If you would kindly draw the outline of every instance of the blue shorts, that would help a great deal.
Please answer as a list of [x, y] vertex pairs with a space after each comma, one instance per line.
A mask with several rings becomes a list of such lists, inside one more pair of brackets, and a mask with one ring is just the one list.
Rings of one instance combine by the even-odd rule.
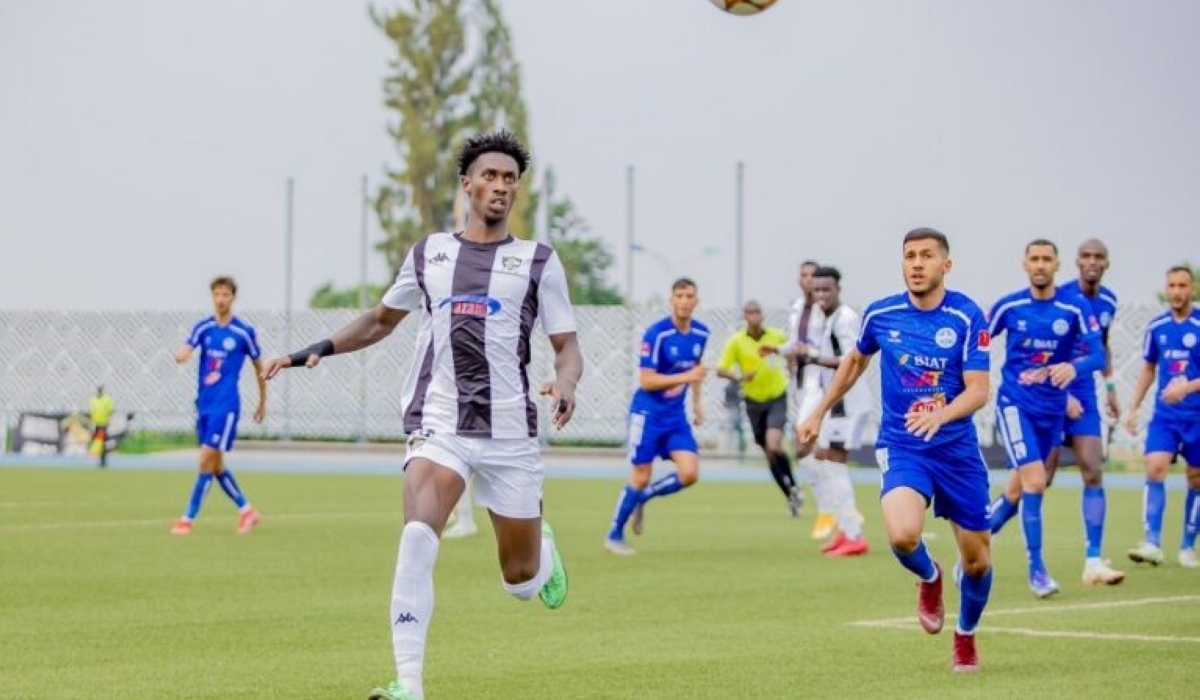
[[1005, 449], [1008, 464], [1010, 468], [1018, 468], [1034, 462], [1044, 462], [1052, 449], [1062, 444], [1065, 416], [1061, 414], [1055, 415], [1035, 415], [1023, 409], [1002, 397], [997, 402], [997, 424], [1002, 444]]
[[679, 451], [698, 452], [698, 446], [686, 417], [681, 414], [664, 417], [649, 413], [631, 412], [628, 421], [628, 444], [630, 463], [634, 465], [652, 464], [656, 457], [669, 458], [671, 452]]
[[1080, 399], [1084, 412], [1076, 419], [1065, 418], [1063, 427], [1064, 439], [1069, 439], [1075, 437], [1102, 437], [1101, 427], [1102, 423], [1100, 410], [1095, 400], [1087, 401]]
[[881, 447], [876, 450], [876, 459], [881, 472], [881, 497], [896, 487], [908, 487], [923, 495], [927, 503], [932, 502], [935, 516], [947, 519], [966, 530], [980, 532], [990, 530], [987, 511], [989, 504], [989, 486], [987, 466], [975, 440], [965, 440], [921, 450]]
[[198, 444], [203, 447], [207, 447], [224, 452], [231, 451], [236, 438], [239, 415], [237, 411], [202, 413], [198, 415], [196, 427]]
[[1156, 415], [1149, 422], [1144, 451], [1146, 455], [1153, 452], [1166, 452], [1174, 456], [1181, 455], [1188, 467], [1200, 467], [1200, 420], [1184, 420], [1172, 418], [1161, 418]]

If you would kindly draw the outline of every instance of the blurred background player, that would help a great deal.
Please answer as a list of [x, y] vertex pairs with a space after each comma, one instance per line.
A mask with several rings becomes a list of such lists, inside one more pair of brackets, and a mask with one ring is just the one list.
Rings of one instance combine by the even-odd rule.
[[[863, 518], [857, 508], [854, 488], [848, 468], [849, 450], [859, 447], [865, 425], [874, 406], [866, 384], [856, 384], [848, 389], [843, 398], [833, 404], [823, 422], [815, 453], [816, 467], [837, 524], [837, 532], [823, 548], [822, 552], [831, 557], [856, 556], [866, 554], [869, 548], [863, 533]], [[822, 327], [817, 356], [809, 361], [820, 368], [821, 385], [826, 391], [844, 357], [855, 344], [861, 327], [861, 319], [854, 310], [840, 301], [840, 271], [833, 267], [823, 266], [814, 270], [812, 286], [815, 301], [822, 314]]]
[[[605, 545], [609, 552], [620, 555], [630, 555], [636, 553], [625, 541], [624, 528], [631, 518], [633, 533], [641, 535], [645, 504], [651, 499], [668, 496], [692, 485], [698, 478], [698, 447], [686, 414], [685, 403], [691, 387], [693, 424], [700, 426], [704, 421], [701, 387], [708, 370], [700, 363], [710, 334], [707, 326], [692, 317], [698, 301], [696, 284], [689, 278], [680, 278], [673, 283], [670, 303], [672, 311], [670, 315], [652, 324], [643, 335], [639, 363], [639, 385], [632, 396], [628, 427], [628, 443], [631, 466], [630, 482], [620, 494]], [[650, 484], [653, 463], [656, 458], [668, 459], [674, 463], [675, 470]]]
[[101, 384], [97, 389], [96, 393], [89, 401], [89, 411], [92, 428], [92, 436], [89, 448], [89, 453], [98, 458], [98, 466], [103, 468], [107, 465], [108, 443], [108, 430], [110, 421], [114, 411], [114, 405], [112, 399], [105, 391], [105, 387]]
[[[788, 348], [789, 368], [795, 378], [793, 397], [796, 430], [809, 417], [821, 397], [820, 372], [816, 366], [809, 366], [811, 356], [820, 354], [815, 346], [821, 331], [822, 314], [814, 299], [812, 290], [813, 272], [820, 266], [814, 260], [806, 260], [800, 264], [798, 282], [801, 294], [793, 303], [789, 317]], [[825, 487], [818, 469], [813, 444], [799, 440], [797, 431], [796, 456], [800, 469], [812, 491], [818, 509], [811, 534], [813, 539], [822, 540], [830, 537], [836, 525], [836, 519], [829, 505]]]
[[474, 509], [471, 486], [473, 479], [468, 479], [465, 485], [463, 493], [459, 499], [442, 534], [442, 539], [455, 539], [469, 537], [477, 534], [478, 529], [474, 516]]
[[769, 348], [777, 348], [787, 344], [787, 337], [781, 329], [763, 325], [763, 309], [757, 301], [746, 301], [743, 310], [746, 326], [734, 334], [725, 344], [717, 370], [718, 376], [739, 384], [748, 420], [751, 426], [755, 442], [764, 452], [773, 478], [783, 494], [793, 517], [797, 517], [802, 504], [802, 498], [793, 473], [791, 461], [783, 447], [783, 431], [787, 421], [787, 400], [788, 376], [780, 358], [769, 352]]
[[998, 426], [1009, 466], [1019, 475], [1021, 489], [1019, 503], [1002, 493], [991, 506], [991, 532], [996, 533], [1020, 510], [1028, 558], [1029, 586], [1037, 597], [1044, 598], [1059, 592], [1059, 586], [1050, 575], [1042, 556], [1042, 505], [1047, 482], [1045, 459], [1061, 443], [1068, 400], [1066, 388], [1076, 377], [1104, 369], [1104, 356], [1097, 321], [1076, 294], [1064, 295], [1053, 284], [1060, 263], [1055, 243], [1039, 238], [1026, 245], [1023, 264], [1030, 286], [998, 300], [991, 310], [989, 332], [993, 338], [1006, 333], [1006, 353], [996, 400]]
[[270, 360], [267, 378], [290, 366], [314, 367], [326, 356], [357, 351], [383, 340], [413, 311], [420, 317], [417, 348], [403, 388], [404, 432], [410, 436], [404, 462], [404, 516], [389, 607], [396, 679], [370, 692], [368, 700], [423, 700], [424, 661], [428, 630], [434, 606], [434, 571], [439, 549], [439, 535], [470, 478], [475, 477], [475, 496], [489, 510], [496, 539], [504, 591], [521, 601], [538, 597], [549, 610], [562, 607], [568, 595], [568, 579], [551, 529], [542, 518], [544, 479], [537, 415], [526, 371], [534, 325], [544, 328], [555, 354], [555, 379], [540, 390], [553, 401], [552, 424], [561, 430], [574, 414], [576, 386], [584, 369], [565, 272], [557, 253], [547, 245], [510, 236], [507, 226], [529, 158], [526, 148], [508, 131], [468, 137], [457, 158], [461, 189], [470, 197], [471, 215], [463, 232], [429, 234], [410, 247], [395, 281], [378, 304], [325, 339], [291, 355]]
[[1195, 542], [1200, 521], [1200, 312], [1193, 303], [1194, 281], [1192, 270], [1186, 266], [1176, 266], [1167, 271], [1166, 296], [1170, 309], [1148, 323], [1143, 342], [1143, 364], [1130, 405], [1125, 414], [1125, 426], [1131, 434], [1136, 434], [1138, 409], [1157, 374], [1157, 393], [1144, 447], [1146, 476], [1144, 491], [1144, 540], [1127, 553], [1133, 562], [1160, 565], [1164, 560], [1161, 538], [1166, 499], [1165, 480], [1171, 463], [1177, 454], [1182, 456], [1186, 465], [1187, 490], [1184, 512], [1184, 528], [1178, 559], [1181, 567], [1196, 568]]
[[980, 668], [974, 633], [988, 600], [992, 582], [988, 520], [988, 476], [971, 415], [987, 402], [989, 390], [989, 338], [981, 309], [965, 295], [945, 289], [944, 277], [951, 267], [947, 237], [932, 228], [910, 230], [903, 242], [903, 270], [907, 292], [876, 301], [867, 307], [858, 339], [838, 369], [815, 414], [798, 428], [801, 440], [814, 442], [821, 433], [823, 418], [865, 372], [875, 352], [881, 355], [882, 414], [876, 456], [882, 474], [881, 511], [892, 550], [902, 565], [919, 577], [918, 622], [929, 635], [939, 633], [944, 623], [942, 568], [932, 559], [922, 539], [926, 510], [932, 502], [936, 516], [949, 519], [958, 545], [961, 574], [956, 577], [961, 590], [960, 609], [953, 645], [953, 672], [974, 672]]
[[261, 372], [260, 349], [254, 328], [232, 314], [238, 286], [232, 277], [222, 276], [214, 279], [210, 285], [214, 314], [194, 324], [185, 344], [175, 353], [175, 361], [180, 364], [188, 362], [194, 350], [199, 349], [197, 405], [197, 436], [200, 447], [199, 472], [183, 516], [175, 521], [170, 533], [178, 535], [189, 534], [214, 478], [239, 510], [237, 533], [246, 535], [260, 520], [259, 512], [250, 504], [231, 471], [224, 465], [224, 454], [233, 449], [240, 415], [239, 377], [245, 360], [248, 356], [254, 366], [259, 398], [253, 417], [255, 422], [263, 421], [266, 409], [266, 385]]
[[[1068, 386], [1068, 403], [1064, 428], [1064, 440], [1072, 449], [1083, 483], [1081, 510], [1086, 542], [1085, 563], [1081, 580], [1086, 585], [1115, 585], [1124, 581], [1124, 573], [1114, 569], [1102, 556], [1102, 544], [1107, 508], [1103, 479], [1104, 450], [1102, 442], [1102, 426], [1094, 373], [1082, 372]], [[1098, 320], [1104, 352], [1105, 405], [1108, 417], [1116, 422], [1120, 416], [1108, 333], [1116, 316], [1117, 302], [1116, 294], [1100, 283], [1109, 264], [1108, 249], [1100, 240], [1090, 239], [1079, 245], [1076, 262], [1080, 276], [1059, 286], [1058, 293], [1063, 299], [1077, 295], [1085, 314]], [[1021, 491], [1020, 474], [1014, 471], [1010, 476], [1003, 497], [1008, 504], [1018, 503]], [[1062, 448], [1053, 447], [1045, 462], [1047, 487], [1053, 484]], [[1013, 510], [997, 501], [1009, 518]], [[1082, 355], [1088, 354], [1085, 343], [1076, 351]]]

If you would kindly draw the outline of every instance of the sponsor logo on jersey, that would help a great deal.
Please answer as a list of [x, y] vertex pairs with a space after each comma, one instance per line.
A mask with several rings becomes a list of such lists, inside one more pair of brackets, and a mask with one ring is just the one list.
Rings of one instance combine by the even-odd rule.
[[1088, 316], [1088, 327], [1094, 332], [1100, 331], [1100, 324], [1095, 316]]
[[427, 258], [427, 262], [433, 264], [440, 264], [445, 263], [450, 261], [450, 257], [446, 253], [445, 251], [439, 251], [436, 255], [431, 258]]
[[439, 304], [439, 308], [450, 304], [452, 314], [477, 317], [485, 317], [497, 313], [501, 307], [500, 301], [484, 295], [477, 295], [463, 294], [445, 298]]

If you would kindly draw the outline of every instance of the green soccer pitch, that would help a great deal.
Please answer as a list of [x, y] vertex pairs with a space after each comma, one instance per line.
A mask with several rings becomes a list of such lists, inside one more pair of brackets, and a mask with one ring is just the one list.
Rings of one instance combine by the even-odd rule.
[[[863, 559], [825, 560], [809, 537], [811, 506], [795, 521], [771, 484], [707, 483], [649, 506], [644, 537], [631, 539], [640, 554], [624, 559], [605, 554], [601, 546], [619, 486], [615, 481], [549, 480], [546, 506], [571, 577], [570, 599], [558, 612], [512, 600], [502, 591], [490, 529], [480, 511], [480, 536], [442, 543], [436, 575], [436, 604], [427, 654], [427, 700], [672, 700], [909, 698], [1165, 698], [1189, 696], [1200, 677], [1200, 572], [1175, 565], [1183, 493], [1170, 491], [1165, 536], [1168, 564], [1153, 570], [1124, 561], [1124, 550], [1140, 537], [1140, 492], [1110, 489], [1106, 554], [1130, 575], [1120, 587], [1086, 590], [1078, 581], [1083, 563], [1078, 478], [1072, 471], [1046, 497], [1046, 559], [1064, 592], [1041, 602], [1027, 590], [1019, 519], [995, 541], [996, 584], [978, 636], [983, 672], [961, 677], [950, 673], [952, 616], [941, 636], [926, 636], [916, 626], [914, 579], [897, 564], [886, 547], [873, 488], [858, 486], [873, 551]], [[214, 488], [191, 536], [173, 538], [167, 531], [192, 486], [191, 472], [10, 468], [0, 469], [0, 697], [24, 700], [358, 700], [392, 676], [388, 605], [399, 531], [401, 482], [398, 477], [238, 473], [264, 517], [250, 536], [236, 536], [234, 509]], [[955, 559], [946, 523], [930, 521], [930, 548], [948, 572]], [[957, 612], [957, 590], [947, 587], [947, 615]]]

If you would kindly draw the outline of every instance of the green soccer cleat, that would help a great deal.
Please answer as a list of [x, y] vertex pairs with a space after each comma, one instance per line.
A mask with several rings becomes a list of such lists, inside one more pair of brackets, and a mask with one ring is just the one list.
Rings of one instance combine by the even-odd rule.
[[393, 681], [385, 688], [375, 688], [368, 697], [368, 700], [419, 700], [417, 696], [411, 692], [398, 681]]
[[568, 590], [568, 576], [555, 543], [553, 531], [548, 523], [542, 522], [542, 537], [549, 540], [552, 548], [552, 560], [553, 570], [550, 577], [539, 592], [539, 597], [546, 607], [553, 610], [562, 606], [567, 598]]

